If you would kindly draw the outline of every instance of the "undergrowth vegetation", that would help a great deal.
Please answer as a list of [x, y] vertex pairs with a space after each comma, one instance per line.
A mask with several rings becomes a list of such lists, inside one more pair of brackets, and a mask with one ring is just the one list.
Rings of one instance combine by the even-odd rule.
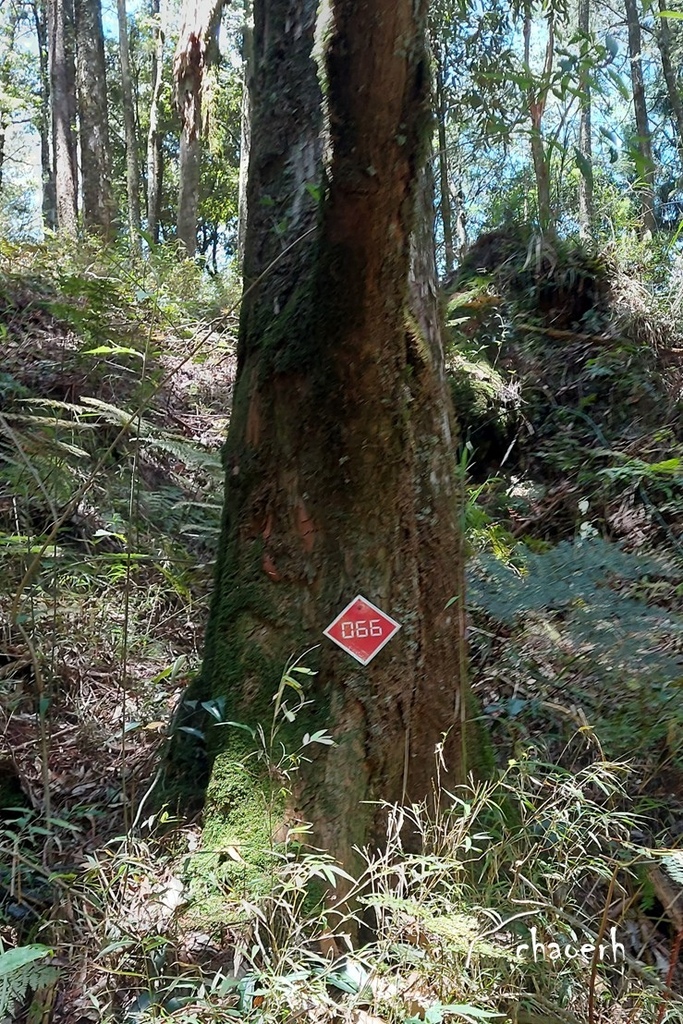
[[315, 691], [303, 658], [284, 668], [272, 715], [257, 732], [225, 720], [219, 704], [204, 707], [206, 727], [243, 730], [245, 762], [225, 765], [225, 786], [240, 793], [240, 775], [257, 766], [271, 778], [270, 805], [253, 806], [255, 858], [225, 831], [212, 835], [159, 802], [162, 756], [186, 684], [197, 668], [220, 519], [223, 476], [219, 450], [227, 425], [234, 377], [237, 281], [207, 275], [159, 247], [144, 264], [90, 247], [1, 245], [0, 254], [0, 462], [0, 598], [4, 643], [1, 657], [0, 1018], [63, 1021], [346, 1021], [360, 1024], [498, 1020], [529, 1024], [683, 1021], [677, 949], [683, 929], [683, 860], [679, 851], [683, 779], [681, 528], [683, 462], [677, 292], [666, 265], [645, 289], [633, 275], [649, 251], [590, 253], [569, 244], [549, 253], [520, 234], [485, 237], [472, 251], [447, 297], [451, 336], [449, 373], [463, 428], [462, 469], [472, 480], [464, 513], [468, 546], [471, 673], [498, 757], [495, 777], [456, 787], [439, 763], [440, 783], [431, 806], [387, 807], [384, 851], [359, 850], [353, 873], [311, 847], [305, 822], [291, 820], [283, 835], [270, 828], [312, 746], [333, 742], [326, 733], [302, 734], [295, 750], [281, 746], [280, 722], [292, 724]]

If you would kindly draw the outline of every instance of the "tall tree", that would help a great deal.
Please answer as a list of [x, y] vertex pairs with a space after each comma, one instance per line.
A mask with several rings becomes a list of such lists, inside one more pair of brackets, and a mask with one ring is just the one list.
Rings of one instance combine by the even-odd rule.
[[528, 78], [527, 101], [530, 123], [530, 142], [536, 185], [539, 222], [542, 233], [551, 237], [555, 234], [555, 220], [551, 202], [550, 179], [550, 161], [544, 144], [542, 123], [552, 82], [555, 39], [555, 12], [551, 5], [546, 14], [547, 28], [547, 37], [543, 70], [539, 78], [531, 74], [531, 45], [532, 11], [531, 4], [527, 1], [524, 11], [523, 37], [524, 41], [524, 63]]
[[127, 196], [129, 231], [133, 248], [139, 251], [141, 246], [140, 236], [141, 224], [140, 201], [140, 180], [134, 94], [131, 66], [126, 5], [126, 0], [117, 0], [117, 10], [119, 34], [119, 53], [120, 57], [122, 100], [125, 129]]
[[450, 181], [448, 161], [447, 138], [447, 108], [444, 81], [446, 55], [437, 50], [435, 54], [435, 91], [438, 144], [439, 188], [440, 197], [439, 201], [444, 241], [444, 258], [445, 270], [448, 275], [455, 265], [455, 252], [453, 234], [452, 209], [450, 195]]
[[654, 211], [654, 193], [655, 173], [642, 63], [642, 37], [637, 0], [624, 0], [628, 33], [629, 53], [637, 138], [636, 143], [636, 170], [638, 175], [641, 206], [642, 233], [646, 237], [652, 237], [656, 230], [656, 223]]
[[56, 217], [58, 230], [68, 235], [75, 235], [77, 230], [77, 172], [75, 127], [76, 117], [76, 100], [74, 46], [74, 20], [71, 0], [47, 0], [47, 17], [54, 172], [56, 203]]
[[[683, 166], [683, 103], [677, 73], [672, 59], [671, 30], [666, 16], [660, 16], [657, 37], [667, 95], [673, 116], [679, 157]], [[669, 10], [669, 4], [664, 0], [660, 0], [660, 13]]]
[[[224, 457], [227, 473], [223, 529], [203, 672], [189, 697], [224, 699], [226, 719], [252, 724], [269, 722], [282, 668], [288, 658], [321, 643], [323, 628], [359, 591], [403, 624], [399, 634], [364, 668], [327, 640], [309, 657], [320, 673], [306, 695], [312, 702], [281, 737], [298, 748], [303, 732], [329, 728], [337, 746], [320, 746], [303, 772], [293, 809], [314, 824], [317, 841], [350, 864], [353, 846], [377, 839], [382, 827], [375, 799], [420, 800], [432, 794], [437, 743], [456, 778], [465, 765], [464, 724], [467, 713], [459, 620], [450, 600], [462, 601], [462, 558], [452, 416], [445, 379], [433, 251], [433, 209], [425, 175], [431, 110], [425, 31], [427, 0], [346, 0], [256, 0], [247, 235], [236, 391]], [[246, 829], [244, 784], [231, 788], [236, 764], [245, 752], [243, 730], [206, 729], [213, 768], [205, 812], [223, 819], [223, 836]], [[312, 56], [318, 16], [330, 22], [317, 28], [325, 49], [316, 66]], [[187, 777], [189, 769], [179, 747], [175, 762]]]
[[39, 108], [37, 125], [40, 139], [42, 190], [42, 211], [44, 227], [49, 230], [55, 230], [57, 226], [56, 197], [53, 159], [51, 149], [51, 98], [46, 8], [44, 0], [31, 0], [31, 9], [33, 16], [36, 35], [40, 82]]
[[197, 240], [197, 213], [199, 198], [199, 180], [201, 156], [202, 106], [202, 89], [206, 70], [218, 57], [217, 35], [225, 0], [185, 0], [182, 25], [174, 61], [174, 76], [176, 88], [176, 102], [181, 120], [179, 183], [177, 222], [177, 234], [188, 256], [195, 255]]
[[580, 107], [579, 142], [578, 148], [581, 162], [579, 182], [579, 219], [580, 233], [583, 238], [590, 238], [594, 216], [593, 201], [592, 125], [592, 110], [589, 69], [587, 65], [587, 55], [591, 40], [590, 33], [590, 0], [578, 0], [578, 25], [581, 53], [580, 57], [581, 65], [579, 80]]
[[13, 6], [10, 9], [2, 26], [2, 45], [0, 51], [0, 190], [3, 186], [6, 143], [6, 138], [8, 129], [12, 123], [13, 92], [12, 83], [15, 49], [16, 35], [20, 12], [18, 7]]
[[238, 246], [237, 256], [240, 269], [243, 263], [246, 240], [247, 216], [247, 192], [248, 170], [251, 136], [251, 81], [253, 66], [253, 26], [250, 0], [245, 0], [244, 11], [244, 22], [242, 34], [242, 106], [240, 124], [240, 158], [238, 192]]
[[77, 66], [78, 76], [78, 108], [83, 208], [83, 220], [85, 227], [96, 231], [107, 241], [113, 236], [114, 205], [111, 180], [111, 155], [110, 151], [104, 41], [102, 23], [101, 0], [75, 0]]
[[147, 229], [155, 244], [159, 239], [159, 223], [161, 210], [163, 165], [162, 134], [160, 130], [160, 103], [163, 78], [163, 69], [165, 34], [161, 16], [160, 0], [152, 0], [151, 12], [154, 26], [154, 46], [152, 55], [151, 74], [152, 93], [151, 97], [147, 146]]

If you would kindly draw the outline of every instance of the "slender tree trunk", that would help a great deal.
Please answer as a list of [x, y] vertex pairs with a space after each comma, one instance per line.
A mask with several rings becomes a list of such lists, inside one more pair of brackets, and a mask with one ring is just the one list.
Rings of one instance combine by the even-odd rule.
[[[433, 252], [433, 194], [417, 187], [427, 160], [430, 123], [429, 64], [425, 44], [427, 0], [335, 0], [326, 33], [325, 97], [311, 56], [317, 19], [326, 13], [316, 0], [256, 0], [252, 147], [249, 171], [247, 242], [235, 398], [224, 456], [227, 475], [224, 520], [203, 673], [189, 695], [200, 700], [222, 697], [225, 719], [269, 728], [282, 669], [289, 658], [307, 650], [317, 677], [302, 677], [307, 704], [280, 732], [271, 754], [300, 749], [303, 733], [327, 728], [337, 746], [308, 746], [290, 803], [288, 821], [302, 818], [315, 824], [315, 842], [352, 866], [354, 846], [382, 840], [382, 810], [371, 800], [414, 801], [431, 798], [437, 769], [433, 750], [442, 742], [451, 786], [477, 757], [464, 751], [466, 708], [461, 637], [451, 598], [462, 601], [459, 490], [454, 459], [452, 416], [445, 379]], [[205, 811], [205, 842], [237, 843], [244, 856], [271, 828], [256, 791], [278, 772], [255, 779], [243, 730], [205, 728], [209, 765], [213, 764]], [[403, 628], [370, 664], [363, 667], [322, 636], [325, 627], [359, 591], [399, 621]], [[191, 735], [179, 732], [175, 771], [199, 782], [202, 763], [192, 763]], [[272, 231], [274, 209], [283, 229]]]
[[140, 198], [140, 179], [137, 146], [137, 134], [130, 57], [126, 4], [126, 0], [117, 0], [117, 7], [119, 34], [119, 48], [121, 68], [121, 83], [126, 145], [126, 167], [128, 218], [131, 243], [134, 249], [140, 253], [141, 247], [140, 233], [141, 227]]
[[47, 0], [47, 24], [48, 30], [51, 110], [57, 223], [58, 231], [68, 235], [77, 235], [77, 181], [76, 142], [74, 128], [76, 118], [75, 69], [73, 43], [73, 9], [69, 0]]
[[[530, 143], [536, 183], [539, 221], [541, 233], [552, 240], [555, 235], [555, 219], [551, 201], [549, 158], [544, 143], [542, 126], [553, 67], [554, 55], [554, 14], [551, 8], [547, 16], [548, 34], [543, 72], [537, 87], [531, 86], [528, 91], [527, 98], [530, 121]], [[532, 17], [531, 8], [527, 5], [524, 23], [524, 54], [526, 67], [530, 68], [530, 44]]]
[[11, 95], [13, 59], [15, 47], [16, 30], [19, 16], [19, 9], [11, 9], [8, 13], [6, 23], [4, 27], [4, 40], [5, 55], [0, 68], [0, 191], [3, 187], [6, 140], [6, 133], [11, 123], [11, 108], [3, 107], [4, 98]]
[[243, 264], [247, 229], [247, 192], [248, 172], [251, 137], [251, 102], [253, 55], [253, 31], [251, 3], [245, 0], [245, 22], [243, 30], [242, 77], [241, 129], [240, 140], [240, 157], [238, 191], [238, 264], [241, 270]]
[[39, 68], [40, 94], [38, 127], [40, 139], [42, 190], [42, 211], [44, 228], [53, 231], [57, 228], [56, 201], [53, 158], [51, 152], [51, 100], [46, 10], [43, 0], [33, 0], [31, 5], [36, 33]]
[[150, 104], [149, 127], [147, 146], [147, 229], [155, 244], [159, 242], [159, 222], [161, 210], [163, 165], [162, 160], [162, 137], [159, 128], [159, 114], [161, 90], [163, 78], [164, 45], [165, 37], [161, 16], [159, 0], [152, 0], [152, 15], [155, 26], [155, 43], [152, 59], [151, 75], [152, 95]]
[[[676, 71], [673, 65], [671, 53], [671, 33], [668, 18], [660, 17], [657, 37], [662, 65], [663, 76], [666, 84], [667, 94], [673, 115], [677, 138], [677, 146], [681, 163], [683, 166], [683, 103]], [[660, 12], [669, 9], [669, 4], [664, 0], [660, 0]]]
[[86, 228], [96, 231], [106, 241], [111, 240], [114, 232], [114, 203], [111, 181], [111, 153], [110, 149], [104, 43], [100, 0], [75, 0], [77, 64], [78, 76], [78, 102], [83, 208], [83, 221]]
[[448, 162], [446, 122], [446, 107], [444, 89], [442, 60], [438, 58], [436, 68], [435, 80], [436, 102], [436, 111], [438, 130], [440, 208], [444, 239], [445, 261], [445, 270], [448, 275], [455, 265], [455, 256], [452, 221], [452, 213], [450, 195], [450, 183]]
[[186, 0], [181, 31], [174, 61], [174, 75], [176, 86], [176, 103], [181, 119], [179, 173], [180, 177], [177, 222], [177, 233], [188, 257], [193, 257], [196, 251], [197, 214], [199, 197], [199, 177], [201, 156], [202, 104], [202, 87], [205, 71], [217, 57], [217, 33], [225, 0]]
[[[581, 74], [579, 83], [580, 93], [579, 153], [582, 159], [582, 165], [579, 180], [579, 224], [581, 237], [587, 239], [591, 237], [594, 216], [593, 201], [592, 133], [591, 128], [592, 109], [589, 74], [587, 68]], [[578, 13], [578, 27], [581, 38], [581, 57], [583, 66], [590, 39], [590, 0], [579, 0]]]
[[656, 222], [654, 212], [654, 191], [655, 173], [642, 65], [642, 43], [637, 0], [625, 0], [634, 109], [637, 135], [638, 166], [637, 173], [640, 180], [640, 190], [642, 217], [642, 233], [644, 237], [652, 237], [656, 230]]

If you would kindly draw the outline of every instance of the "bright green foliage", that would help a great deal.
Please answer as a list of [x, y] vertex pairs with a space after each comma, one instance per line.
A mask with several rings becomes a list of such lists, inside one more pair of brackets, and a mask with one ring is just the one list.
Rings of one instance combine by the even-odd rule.
[[35, 991], [54, 982], [58, 973], [56, 968], [44, 962], [53, 954], [49, 947], [39, 944], [34, 944], [0, 952], [0, 1019], [6, 1019], [18, 1008], [30, 991]]

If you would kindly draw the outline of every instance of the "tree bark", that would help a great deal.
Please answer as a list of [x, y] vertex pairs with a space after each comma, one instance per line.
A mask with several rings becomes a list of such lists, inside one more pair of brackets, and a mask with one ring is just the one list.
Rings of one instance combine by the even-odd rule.
[[100, 0], [75, 0], [77, 66], [78, 76], [78, 105], [83, 207], [83, 220], [85, 227], [96, 232], [106, 241], [110, 241], [114, 233], [114, 203], [111, 180], [111, 153], [110, 149], [104, 42]]
[[50, 143], [50, 86], [46, 12], [43, 0], [32, 0], [31, 7], [36, 32], [37, 50], [39, 61], [39, 74], [40, 88], [38, 128], [40, 139], [42, 192], [42, 213], [44, 229], [53, 231], [57, 228], [56, 211], [56, 200], [53, 162]]
[[126, 0], [117, 0], [117, 9], [119, 33], [119, 48], [121, 71], [122, 102], [125, 128], [126, 156], [127, 199], [129, 230], [132, 248], [137, 252], [141, 251], [140, 179], [137, 146], [137, 133], [131, 69], [126, 4]]
[[75, 68], [73, 44], [73, 10], [70, 0], [47, 0], [47, 20], [49, 51], [50, 91], [57, 229], [64, 234], [75, 236], [77, 231], [77, 176], [75, 127], [76, 115]]
[[654, 212], [654, 191], [655, 173], [642, 65], [642, 43], [637, 0], [625, 0], [634, 109], [636, 125], [638, 161], [637, 173], [640, 180], [641, 215], [642, 223], [641, 232], [644, 237], [652, 237], [656, 230], [656, 222]]
[[147, 230], [155, 245], [159, 240], [159, 223], [161, 210], [163, 166], [162, 157], [162, 137], [159, 127], [159, 111], [163, 72], [164, 49], [165, 35], [161, 18], [160, 4], [159, 0], [152, 0], [152, 14], [155, 25], [155, 43], [152, 59], [151, 75], [152, 95], [150, 104], [149, 127], [147, 145]]
[[[667, 18], [660, 17], [657, 37], [662, 65], [662, 69], [675, 126], [677, 138], [677, 146], [681, 163], [683, 166], [683, 102], [676, 72], [673, 65], [671, 53], [671, 33]], [[665, 0], [660, 0], [660, 11], [665, 11], [670, 8]]]
[[[579, 85], [580, 95], [579, 151], [583, 164], [579, 180], [579, 220], [580, 236], [588, 240], [592, 234], [592, 226], [594, 217], [593, 198], [592, 137], [591, 121], [592, 109], [589, 74], [587, 68], [581, 72]], [[585, 64], [585, 55], [590, 44], [590, 0], [579, 0], [578, 9], [578, 28], [581, 39], [581, 52], [582, 68]]]
[[174, 61], [174, 77], [176, 85], [176, 102], [181, 120], [179, 173], [180, 177], [177, 222], [177, 233], [187, 255], [192, 258], [196, 251], [197, 214], [199, 198], [199, 177], [201, 157], [202, 103], [202, 88], [205, 71], [217, 57], [217, 33], [225, 0], [185, 0], [183, 22]]
[[[311, 59], [319, 0], [255, 0], [253, 121], [245, 266], [235, 398], [225, 451], [226, 487], [224, 519], [202, 676], [189, 692], [192, 699], [223, 698], [225, 719], [268, 728], [284, 662], [308, 650], [307, 664], [319, 672], [306, 688], [307, 704], [279, 735], [287, 750], [299, 749], [304, 732], [329, 729], [337, 746], [306, 746], [311, 763], [301, 765], [286, 818], [313, 822], [315, 842], [352, 866], [354, 845], [382, 841], [382, 811], [368, 800], [417, 801], [430, 798], [437, 772], [434, 750], [441, 742], [452, 785], [476, 760], [476, 751], [466, 749], [466, 690], [460, 617], [463, 600], [459, 486], [454, 457], [453, 421], [445, 378], [433, 250], [433, 193], [417, 187], [429, 155], [430, 116], [429, 63], [425, 44], [426, 0], [338, 0], [321, 8], [320, 18], [330, 15], [320, 73]], [[232, 770], [247, 752], [243, 730], [205, 728], [208, 762], [212, 769], [205, 809], [205, 839], [222, 834], [221, 842], [243, 841], [250, 827]], [[324, 629], [359, 591], [401, 623], [402, 629], [370, 664], [363, 668], [322, 636]], [[201, 748], [182, 745], [183, 733], [175, 749], [175, 771], [186, 779], [201, 779]]]

